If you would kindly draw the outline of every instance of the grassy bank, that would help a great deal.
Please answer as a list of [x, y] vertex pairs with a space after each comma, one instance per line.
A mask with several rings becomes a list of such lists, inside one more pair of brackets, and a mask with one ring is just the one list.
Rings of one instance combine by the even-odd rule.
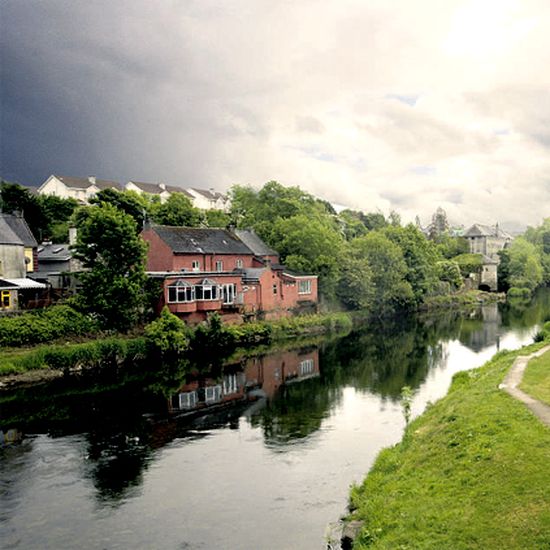
[[517, 355], [530, 353], [543, 346], [535, 344], [519, 351], [498, 353], [489, 363], [478, 369], [457, 374], [448, 395], [410, 424], [401, 443], [382, 451], [362, 485], [351, 490], [351, 517], [365, 522], [354, 548], [399, 549], [550, 549], [550, 430], [544, 426], [519, 402], [500, 390], [498, 386]]
[[[3, 349], [0, 354], [0, 376], [17, 375], [31, 371], [54, 370], [65, 372], [82, 369], [95, 369], [127, 365], [133, 361], [147, 359], [148, 349], [144, 336], [115, 336], [101, 339], [96, 338], [85, 342], [76, 342], [50, 345], [44, 344], [24, 349]], [[211, 350], [222, 356], [226, 351], [228, 357], [235, 348], [267, 345], [299, 337], [349, 332], [353, 324], [351, 315], [346, 313], [330, 313], [292, 317], [268, 322], [248, 323], [241, 325], [223, 325], [223, 342], [227, 349]], [[201, 331], [200, 337], [207, 342], [220, 341], [219, 335]], [[197, 338], [199, 334], [196, 329], [187, 334], [191, 348], [199, 342]]]
[[520, 387], [522, 390], [537, 399], [550, 405], [550, 352], [546, 352], [543, 356], [530, 360], [524, 374], [523, 381]]

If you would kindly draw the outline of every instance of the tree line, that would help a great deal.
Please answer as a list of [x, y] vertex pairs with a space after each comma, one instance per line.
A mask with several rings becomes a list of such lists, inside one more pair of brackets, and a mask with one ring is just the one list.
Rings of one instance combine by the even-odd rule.
[[[314, 197], [298, 187], [286, 187], [272, 180], [259, 190], [237, 184], [230, 189], [231, 206], [229, 212], [196, 209], [184, 194], [174, 193], [162, 204], [158, 198], [129, 191], [103, 190], [90, 200], [91, 206], [81, 206], [73, 199], [34, 195], [18, 184], [0, 184], [0, 206], [3, 211], [22, 211], [37, 239], [66, 241], [69, 224], [78, 227], [78, 239], [73, 248], [75, 255], [88, 270], [81, 275], [82, 288], [74, 301], [81, 310], [93, 312], [104, 326], [125, 330], [142, 319], [148, 303], [147, 292], [158, 293], [158, 289], [148, 287], [144, 271], [147, 246], [138, 236], [146, 220], [161, 224], [194, 227], [234, 227], [252, 229], [269, 245], [279, 252], [282, 263], [294, 272], [318, 275], [321, 300], [327, 308], [364, 309], [377, 316], [417, 308], [430, 297], [454, 292], [462, 287], [464, 277], [481, 269], [481, 256], [470, 254], [466, 239], [450, 236], [443, 210], [437, 209], [428, 238], [415, 224], [403, 225], [396, 211], [386, 217], [380, 212], [364, 212], [348, 209], [337, 213], [329, 202]], [[519, 287], [530, 292], [539, 285], [550, 282], [550, 217], [540, 227], [530, 228], [507, 249], [501, 252], [499, 274], [502, 290]]]

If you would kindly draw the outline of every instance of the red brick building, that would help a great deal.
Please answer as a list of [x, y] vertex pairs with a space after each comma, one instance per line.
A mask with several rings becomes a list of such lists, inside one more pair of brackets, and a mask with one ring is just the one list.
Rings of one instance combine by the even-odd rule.
[[217, 310], [228, 322], [241, 322], [245, 317], [263, 319], [287, 316], [298, 311], [315, 309], [318, 301], [316, 276], [293, 274], [280, 264], [278, 253], [271, 249], [252, 231], [216, 229], [175, 227], [154, 225], [143, 229], [142, 237], [149, 245], [147, 264], [148, 276], [163, 280], [163, 294], [160, 306], [167, 304], [170, 310], [188, 322], [195, 323], [204, 320], [209, 312]]

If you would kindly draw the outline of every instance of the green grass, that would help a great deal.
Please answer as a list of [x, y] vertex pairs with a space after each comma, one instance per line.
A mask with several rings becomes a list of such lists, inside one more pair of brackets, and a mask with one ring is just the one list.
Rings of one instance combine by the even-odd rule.
[[531, 359], [527, 366], [520, 388], [533, 397], [550, 405], [550, 352], [547, 352], [540, 357]]
[[539, 344], [514, 352], [501, 352], [480, 369], [457, 374], [448, 395], [410, 424], [401, 443], [380, 453], [372, 469], [361, 486], [352, 488], [351, 497], [352, 518], [363, 520], [364, 526], [354, 548], [396, 549], [516, 549], [550, 549], [550, 430], [539, 422], [523, 405], [498, 388], [515, 357], [543, 347]]

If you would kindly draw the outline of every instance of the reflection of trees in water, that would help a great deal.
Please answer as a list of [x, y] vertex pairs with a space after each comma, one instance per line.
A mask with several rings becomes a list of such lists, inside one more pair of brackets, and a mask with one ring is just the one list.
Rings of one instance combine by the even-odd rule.
[[321, 378], [313, 378], [302, 381], [281, 386], [275, 397], [270, 401], [262, 409], [251, 415], [250, 420], [252, 426], [262, 428], [265, 440], [268, 445], [282, 445], [297, 440], [303, 439], [319, 429], [324, 418], [328, 416], [329, 409], [338, 402], [341, 396], [341, 388], [328, 386]]
[[509, 300], [505, 303], [500, 305], [501, 312], [504, 325], [511, 328], [528, 328], [546, 321], [550, 319], [550, 288], [546, 287], [537, 290], [533, 299], [529, 301], [517, 300]]
[[424, 381], [430, 369], [440, 365], [443, 359], [443, 341], [457, 336], [460, 326], [459, 316], [454, 312], [424, 320], [406, 319], [366, 328], [362, 331], [356, 331], [345, 337], [324, 346], [320, 354], [320, 377], [295, 384], [285, 384], [267, 406], [253, 415], [251, 419], [252, 426], [261, 426], [267, 445], [279, 446], [303, 440], [318, 430], [330, 411], [339, 404], [344, 386], [350, 386], [378, 394], [385, 398], [399, 399], [402, 387], [406, 385], [416, 389]]

